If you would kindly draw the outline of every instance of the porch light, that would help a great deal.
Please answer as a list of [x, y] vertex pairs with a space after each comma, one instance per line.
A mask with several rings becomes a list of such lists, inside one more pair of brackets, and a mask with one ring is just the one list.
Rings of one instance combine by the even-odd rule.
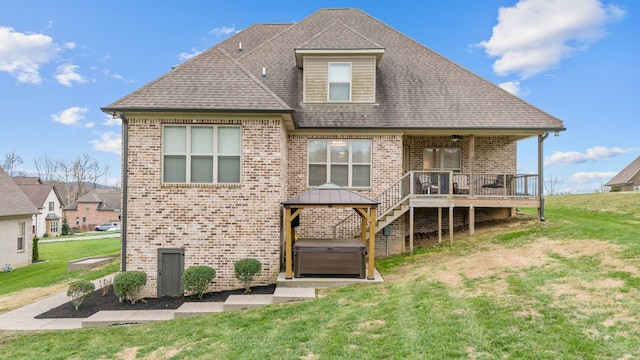
[[451, 141], [456, 142], [457, 142], [463, 138], [459, 135], [452, 135], [451, 137]]

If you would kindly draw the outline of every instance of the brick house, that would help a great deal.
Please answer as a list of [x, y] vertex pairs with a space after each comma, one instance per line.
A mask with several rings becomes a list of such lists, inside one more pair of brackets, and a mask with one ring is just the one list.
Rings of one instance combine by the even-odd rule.
[[41, 238], [46, 234], [49, 236], [55, 236], [60, 235], [62, 226], [63, 204], [60, 196], [55, 185], [43, 183], [39, 177], [14, 177], [13, 179], [20, 188], [29, 198], [38, 209], [39, 213], [34, 215], [32, 225], [34, 235]]
[[[240, 285], [233, 276], [233, 262], [246, 257], [258, 258], [264, 266], [258, 284], [274, 283], [286, 252], [283, 201], [329, 182], [379, 202], [376, 230], [389, 235], [376, 237], [375, 254], [385, 255], [411, 250], [415, 232], [443, 231], [466, 225], [472, 233], [475, 222], [510, 215], [513, 208], [521, 206], [544, 208], [541, 194], [542, 158], [539, 154], [538, 174], [516, 174], [516, 143], [520, 140], [537, 136], [540, 155], [548, 133], [566, 130], [562, 122], [459, 66], [358, 9], [322, 9], [295, 24], [256, 24], [198, 55], [150, 83], [101, 109], [123, 120], [123, 229], [122, 270], [144, 270], [149, 278], [144, 296], [164, 296], [168, 275], [177, 279], [184, 268], [198, 264], [216, 268], [215, 289], [236, 288]], [[357, 232], [361, 222], [350, 209], [311, 209], [299, 215], [298, 237], [347, 237]]]
[[632, 191], [640, 189], [640, 156], [639, 156], [609, 181], [605, 185], [612, 189], [615, 187], [619, 187], [620, 191]]
[[96, 226], [105, 223], [111, 222], [120, 223], [121, 219], [121, 201], [122, 191], [119, 189], [95, 189], [80, 197], [75, 203], [64, 208], [64, 216], [71, 228], [77, 228], [80, 232], [89, 231], [93, 231]]
[[36, 207], [27, 196], [4, 170], [0, 167], [0, 271], [26, 266], [32, 263], [32, 246], [33, 234], [31, 230], [33, 216], [39, 212]]

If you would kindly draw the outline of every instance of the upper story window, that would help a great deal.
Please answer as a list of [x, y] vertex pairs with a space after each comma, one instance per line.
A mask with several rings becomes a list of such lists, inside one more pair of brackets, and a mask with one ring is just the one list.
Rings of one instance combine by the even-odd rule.
[[168, 183], [240, 183], [240, 176], [241, 133], [240, 127], [236, 126], [172, 125], [165, 125], [163, 129], [163, 182]]
[[308, 142], [308, 176], [309, 186], [318, 186], [328, 182], [347, 187], [371, 187], [372, 140], [323, 140], [315, 139]]
[[351, 101], [351, 63], [328, 63], [328, 101], [333, 101], [346, 102]]
[[55, 203], [52, 201], [51, 201], [48, 203], [49, 211], [54, 211], [55, 209]]
[[461, 172], [461, 148], [425, 148], [423, 152], [423, 168], [426, 170], [433, 170], [454, 171]]

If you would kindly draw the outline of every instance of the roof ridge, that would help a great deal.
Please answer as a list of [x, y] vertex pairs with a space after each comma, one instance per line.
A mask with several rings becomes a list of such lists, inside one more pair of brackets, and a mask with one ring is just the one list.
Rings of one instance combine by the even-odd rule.
[[379, 48], [383, 48], [383, 47], [363, 34], [346, 24], [342, 21], [336, 20], [328, 26], [298, 46], [297, 48], [303, 48], [305, 45], [310, 43], [316, 39], [322, 36], [337, 25], [343, 26], [350, 31], [355, 34], [359, 36], [368, 42], [374, 45]]
[[215, 49], [216, 49], [235, 66], [248, 76], [251, 80], [267, 92], [267, 94], [273, 98], [277, 102], [284, 107], [289, 110], [294, 110], [286, 103], [261, 81], [248, 71], [247, 69], [234, 59], [223, 49], [216, 46]]

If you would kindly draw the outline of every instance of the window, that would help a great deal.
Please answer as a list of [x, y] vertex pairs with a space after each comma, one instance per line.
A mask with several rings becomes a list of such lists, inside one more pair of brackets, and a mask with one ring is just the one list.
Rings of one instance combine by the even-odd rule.
[[168, 125], [164, 127], [163, 148], [164, 159], [163, 181], [167, 183], [240, 183], [240, 168], [241, 136], [240, 127], [234, 126], [206, 126], [194, 125], [180, 126]]
[[90, 210], [90, 205], [88, 204], [85, 205], [85, 210], [88, 211]]
[[371, 186], [371, 165], [372, 153], [371, 155], [372, 144], [371, 140], [309, 140], [308, 145], [308, 176], [309, 186], [318, 186], [328, 182], [347, 187], [367, 187]]
[[58, 231], [58, 221], [51, 221], [49, 225], [50, 225], [49, 229], [51, 233], [57, 233]]
[[19, 252], [25, 250], [24, 247], [25, 226], [25, 222], [19, 222], [18, 225], [18, 230], [17, 245], [17, 249]]
[[328, 101], [351, 101], [351, 63], [329, 63], [328, 74]]
[[54, 206], [55, 206], [53, 201], [49, 202], [49, 211], [53, 211], [55, 210]]
[[428, 170], [458, 171], [461, 171], [461, 152], [460, 148], [425, 148], [423, 154], [423, 169]]

